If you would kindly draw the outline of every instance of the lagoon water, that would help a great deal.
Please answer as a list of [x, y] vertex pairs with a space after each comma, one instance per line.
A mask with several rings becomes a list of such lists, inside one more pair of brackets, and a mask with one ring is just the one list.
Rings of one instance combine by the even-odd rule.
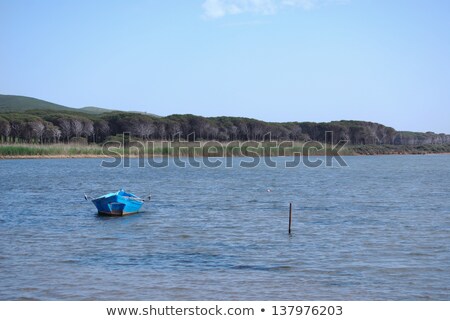
[[[139, 168], [136, 160], [131, 160], [131, 168], [102, 168], [100, 159], [0, 160], [0, 300], [450, 300], [450, 155], [412, 156], [345, 157], [348, 167], [283, 168], [284, 158], [278, 158], [279, 168], [269, 168], [262, 165], [251, 169], [237, 167], [238, 159], [234, 159], [235, 168], [178, 168], [172, 164], [166, 168]], [[84, 192], [96, 197], [121, 187], [142, 196], [152, 193], [152, 202], [144, 205], [143, 212], [132, 216], [113, 218], [98, 216], [92, 203], [84, 201]], [[287, 235], [288, 210], [290, 201], [294, 202], [293, 234]]]

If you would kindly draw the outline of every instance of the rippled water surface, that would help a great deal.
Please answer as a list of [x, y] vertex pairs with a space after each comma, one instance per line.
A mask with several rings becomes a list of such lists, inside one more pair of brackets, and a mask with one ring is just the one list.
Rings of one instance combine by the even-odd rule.
[[[262, 166], [255, 168], [178, 168], [174, 166], [160, 169], [138, 167], [109, 169], [100, 167], [100, 159], [36, 160], [0, 160], [0, 189], [0, 300], [450, 300], [450, 155], [438, 156], [403, 156], [347, 157], [348, 168], [269, 168]], [[83, 192], [96, 196], [115, 190], [121, 187], [142, 196], [153, 193], [152, 203], [144, 205], [144, 212], [127, 217], [111, 218], [98, 216], [92, 203], [84, 201]], [[294, 204], [293, 233], [288, 236], [288, 208], [291, 200]]]

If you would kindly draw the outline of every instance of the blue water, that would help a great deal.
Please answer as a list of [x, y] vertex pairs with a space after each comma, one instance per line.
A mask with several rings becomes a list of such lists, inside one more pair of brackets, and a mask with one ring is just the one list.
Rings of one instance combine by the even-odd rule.
[[[450, 300], [450, 155], [437, 156], [402, 156], [346, 157], [349, 167], [290, 168], [214, 168], [138, 168], [134, 159], [131, 168], [102, 169], [99, 159], [15, 160], [0, 160], [1, 181], [0, 216], [0, 300]], [[127, 217], [111, 218], [98, 216], [92, 203], [84, 201], [83, 192], [96, 196], [121, 188], [142, 196], [152, 193], [152, 202], [144, 205], [144, 212]], [[289, 201], [294, 203], [293, 234], [287, 234]]]

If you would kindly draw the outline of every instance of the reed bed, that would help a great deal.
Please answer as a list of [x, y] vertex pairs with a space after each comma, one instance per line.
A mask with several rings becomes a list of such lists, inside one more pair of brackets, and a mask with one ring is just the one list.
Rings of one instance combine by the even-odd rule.
[[88, 145], [66, 144], [36, 145], [38, 144], [14, 144], [12, 145], [0, 145], [0, 156], [63, 156], [86, 155], [102, 155], [102, 150], [100, 146], [96, 145]]
[[[247, 156], [253, 157], [276, 156], [309, 155], [320, 156], [337, 154], [330, 146], [313, 146], [300, 142], [296, 142], [290, 147], [283, 145], [271, 148], [267, 143], [260, 143], [255, 147], [248, 144], [226, 144], [201, 142], [200, 147], [191, 142], [182, 146], [174, 144], [169, 145], [162, 142], [153, 142], [153, 144], [136, 143], [123, 148], [118, 144], [103, 145], [91, 144], [50, 144], [46, 145], [34, 144], [6, 144], [0, 145], [0, 158], [47, 157], [115, 157], [122, 156], [126, 157], [173, 156], [183, 156], [214, 157]], [[402, 146], [392, 145], [347, 145], [339, 151], [339, 155], [375, 155], [398, 154], [417, 154], [450, 153], [450, 144], [437, 145]]]

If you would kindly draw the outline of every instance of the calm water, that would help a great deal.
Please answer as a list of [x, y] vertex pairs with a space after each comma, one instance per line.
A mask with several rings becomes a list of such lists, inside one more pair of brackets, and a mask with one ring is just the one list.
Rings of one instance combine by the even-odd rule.
[[[215, 169], [177, 168], [173, 166], [163, 169], [144, 168], [114, 169], [101, 168], [99, 159], [40, 160], [9, 160], [0, 162], [2, 196], [0, 202], [0, 300], [352, 300], [450, 300], [450, 156], [437, 156], [346, 157], [349, 168], [294, 168]], [[113, 218], [97, 216], [93, 204], [84, 200], [83, 193], [97, 196], [121, 187], [145, 197], [150, 191], [153, 196], [152, 203], [143, 206], [145, 212], [127, 217]], [[288, 204], [291, 200], [294, 204], [293, 235], [287, 234]]]

